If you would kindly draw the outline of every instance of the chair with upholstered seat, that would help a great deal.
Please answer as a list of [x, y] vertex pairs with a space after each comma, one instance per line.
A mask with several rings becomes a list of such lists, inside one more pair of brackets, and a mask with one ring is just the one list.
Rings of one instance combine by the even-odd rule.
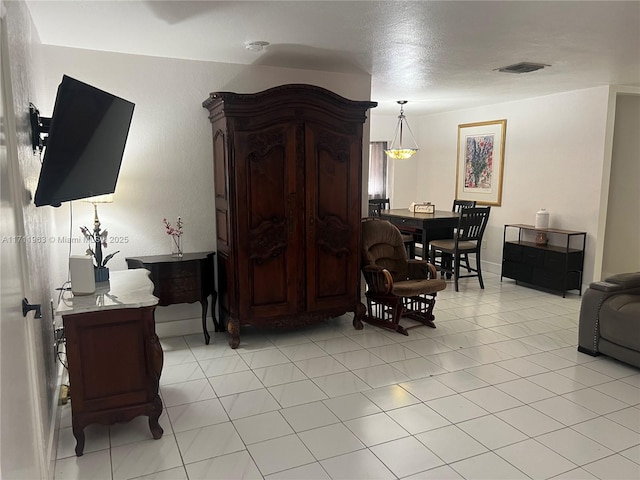
[[[477, 206], [477, 201], [461, 200], [457, 200], [457, 199], [453, 201], [452, 212], [460, 213], [461, 210], [465, 208], [473, 208]], [[471, 268], [469, 262], [468, 254], [464, 254], [462, 258], [463, 258], [465, 265], [466, 270], [471, 273]]]
[[[390, 201], [387, 197], [383, 199], [369, 199], [369, 217], [379, 217], [382, 210], [386, 210], [390, 209]], [[415, 242], [415, 238], [413, 234], [405, 232], [401, 232], [401, 233], [409, 258], [415, 258], [416, 253]]]
[[[424, 251], [424, 253], [420, 254], [421, 258], [428, 258], [435, 265], [439, 266], [444, 261], [443, 265], [447, 268], [451, 268], [451, 256], [447, 254], [440, 256], [440, 252], [437, 253], [437, 258], [430, 258], [429, 250], [428, 246], [422, 246], [423, 248], [416, 249], [420, 252]], [[465, 208], [471, 208], [476, 207], [476, 201], [458, 200], [454, 200], [451, 211], [459, 214], [461, 210]], [[464, 254], [463, 258], [467, 271], [471, 273], [471, 268], [469, 262], [468, 255]], [[455, 229], [453, 233], [455, 234]]]
[[[376, 218], [369, 218], [362, 222], [362, 270], [367, 286], [367, 313], [364, 318], [365, 322], [408, 335], [408, 330], [422, 324], [435, 327], [433, 311], [437, 292], [446, 289], [446, 281], [437, 278], [436, 268], [425, 260], [408, 259], [400, 231], [388, 221]], [[415, 320], [420, 323], [409, 327], [402, 326], [399, 322], [403, 316]]]
[[[455, 290], [459, 292], [459, 278], [478, 277], [481, 288], [484, 288], [481, 267], [481, 246], [491, 207], [469, 207], [461, 210], [457, 228], [453, 239], [434, 240], [429, 243], [430, 257], [434, 265], [438, 255], [442, 258], [449, 256], [452, 266], [440, 261], [439, 271], [454, 276]], [[475, 254], [476, 264], [475, 268], [469, 266], [469, 275], [460, 275], [460, 263], [467, 254]]]

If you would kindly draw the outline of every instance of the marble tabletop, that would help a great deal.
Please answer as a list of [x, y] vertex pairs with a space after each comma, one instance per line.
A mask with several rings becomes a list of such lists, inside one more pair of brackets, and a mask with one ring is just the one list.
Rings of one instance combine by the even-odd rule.
[[62, 297], [57, 309], [57, 313], [63, 315], [92, 312], [112, 309], [135, 308], [151, 306], [158, 304], [158, 298], [153, 295], [154, 286], [149, 277], [149, 272], [145, 268], [119, 271], [110, 271], [110, 281], [97, 283], [95, 292], [87, 295], [74, 295], [69, 292]]

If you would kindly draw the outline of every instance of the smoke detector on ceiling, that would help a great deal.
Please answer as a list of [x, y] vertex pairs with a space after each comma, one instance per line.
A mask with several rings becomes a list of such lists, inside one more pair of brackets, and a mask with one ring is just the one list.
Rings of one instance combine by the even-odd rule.
[[517, 73], [515, 74], [527, 73], [542, 69], [552, 65], [546, 64], [537, 63], [529, 62], [521, 62], [519, 63], [499, 68], [493, 70], [506, 73]]
[[264, 41], [256, 41], [245, 44], [245, 48], [250, 51], [255, 52], [259, 52], [263, 51], [265, 47], [266, 47], [271, 43]]

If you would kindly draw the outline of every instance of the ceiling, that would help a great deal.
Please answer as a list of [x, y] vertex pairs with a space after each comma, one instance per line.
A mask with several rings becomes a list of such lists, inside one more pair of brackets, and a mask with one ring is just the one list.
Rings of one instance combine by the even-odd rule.
[[[266, 65], [352, 73], [366, 73], [372, 75], [372, 100], [379, 102], [378, 113], [398, 113], [397, 100], [407, 99], [406, 114], [426, 114], [448, 111], [609, 84], [640, 87], [640, 1], [564, 1], [259, 1], [84, 1], [26, 0], [42, 43], [63, 46], [146, 55], [229, 63]], [[542, 70], [523, 74], [500, 73], [495, 69], [524, 61], [550, 65]], [[244, 45], [257, 39], [271, 43], [261, 52], [248, 51]]]

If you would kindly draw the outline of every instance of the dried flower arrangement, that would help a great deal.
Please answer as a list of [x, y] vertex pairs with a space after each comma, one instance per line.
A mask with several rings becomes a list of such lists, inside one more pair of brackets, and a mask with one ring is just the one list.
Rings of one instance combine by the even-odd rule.
[[183, 225], [184, 225], [180, 216], [178, 216], [176, 221], [175, 228], [166, 218], [162, 219], [165, 226], [165, 230], [168, 235], [170, 235], [172, 242], [172, 255], [182, 257], [183, 255], [182, 247], [181, 238], [183, 234]]

